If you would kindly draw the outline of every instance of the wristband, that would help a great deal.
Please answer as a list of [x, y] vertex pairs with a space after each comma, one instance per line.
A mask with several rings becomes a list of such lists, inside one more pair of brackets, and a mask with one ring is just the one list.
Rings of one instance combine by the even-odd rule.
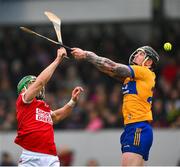
[[66, 104], [70, 106], [70, 107], [74, 107], [76, 104], [76, 102], [72, 99]]

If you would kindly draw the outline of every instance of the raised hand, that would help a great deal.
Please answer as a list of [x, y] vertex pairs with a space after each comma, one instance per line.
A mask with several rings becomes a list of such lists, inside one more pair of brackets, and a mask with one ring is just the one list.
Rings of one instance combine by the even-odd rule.
[[57, 55], [56, 60], [60, 63], [63, 59], [66, 55], [67, 57], [67, 53], [65, 49], [61, 47], [61, 48], [57, 50]]
[[79, 48], [72, 48], [71, 54], [73, 55], [75, 59], [82, 59], [86, 58], [86, 51], [83, 50]]
[[78, 86], [77, 87], [76, 86], [72, 92], [72, 96], [71, 99], [75, 102], [77, 102], [79, 100], [80, 92], [81, 94], [84, 90], [82, 87]]

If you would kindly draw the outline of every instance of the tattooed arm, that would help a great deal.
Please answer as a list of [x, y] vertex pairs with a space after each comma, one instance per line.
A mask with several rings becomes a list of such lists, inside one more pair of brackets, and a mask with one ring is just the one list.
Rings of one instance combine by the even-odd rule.
[[123, 80], [127, 77], [130, 77], [131, 75], [130, 69], [129, 69], [127, 65], [125, 65], [117, 63], [114, 62], [109, 59], [102, 57], [96, 55], [95, 53], [87, 51], [84, 51], [78, 48], [73, 48], [72, 55], [77, 59], [82, 59], [86, 60], [96, 66], [100, 71], [105, 73], [112, 77], [122, 81]]

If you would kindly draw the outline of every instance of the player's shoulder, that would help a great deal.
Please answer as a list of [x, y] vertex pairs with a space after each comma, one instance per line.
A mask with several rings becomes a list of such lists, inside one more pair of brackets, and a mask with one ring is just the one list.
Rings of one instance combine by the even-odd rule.
[[145, 66], [135, 65], [130, 65], [128, 66], [134, 69], [135, 68], [145, 70], [151, 70]]
[[145, 66], [133, 65], [129, 65], [129, 69], [130, 68], [134, 71], [138, 71], [136, 72], [141, 71], [149, 73], [153, 73], [153, 71], [152, 71], [148, 68]]
[[23, 92], [19, 94], [16, 101], [16, 104], [27, 104], [27, 105], [32, 103], [38, 100], [35, 99], [37, 98], [33, 98], [32, 101], [28, 102], [24, 99], [25, 92]]
[[149, 80], [153, 80], [152, 79], [154, 80], [156, 76], [155, 77], [155, 73], [148, 68], [144, 66], [134, 65], [130, 65], [129, 67], [131, 71], [131, 75], [133, 79]]

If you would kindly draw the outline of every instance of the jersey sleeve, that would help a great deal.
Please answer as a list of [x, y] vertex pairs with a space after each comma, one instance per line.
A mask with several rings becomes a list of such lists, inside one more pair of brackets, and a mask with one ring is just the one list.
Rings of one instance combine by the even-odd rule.
[[130, 68], [131, 74], [131, 78], [133, 79], [137, 79], [144, 80], [147, 75], [148, 77], [149, 71], [149, 69], [148, 68], [136, 65], [129, 65], [128, 67]]

